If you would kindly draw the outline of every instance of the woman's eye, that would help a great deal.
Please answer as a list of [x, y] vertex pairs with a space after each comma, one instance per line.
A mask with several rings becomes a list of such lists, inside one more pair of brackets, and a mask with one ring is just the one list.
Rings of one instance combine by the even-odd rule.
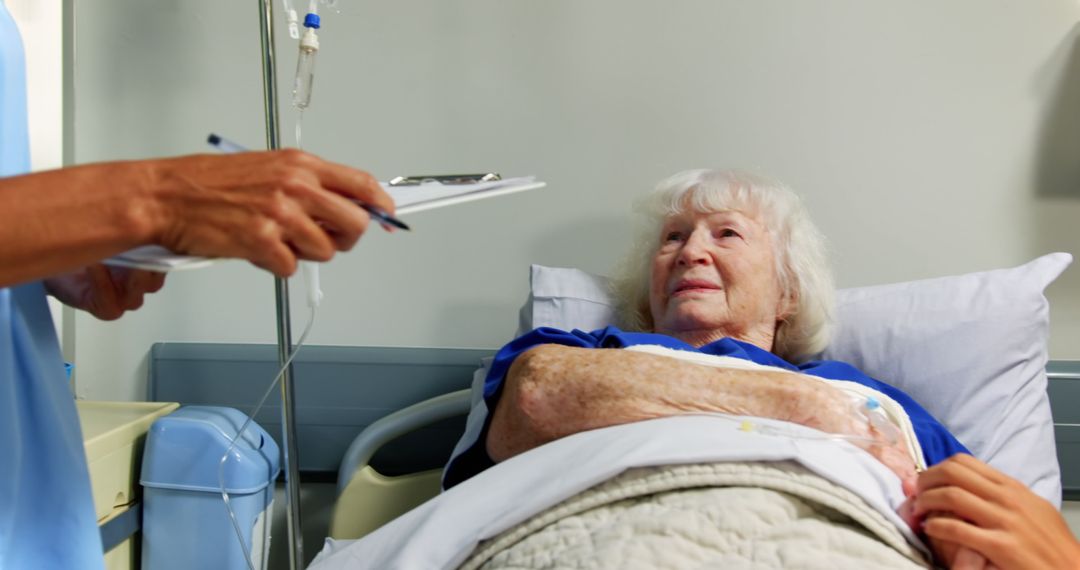
[[677, 241], [681, 241], [683, 234], [677, 231], [671, 231], [666, 233], [664, 239], [665, 242]]
[[739, 233], [734, 230], [729, 228], [723, 228], [718, 233], [718, 237], [724, 238], [731, 237], [739, 237]]

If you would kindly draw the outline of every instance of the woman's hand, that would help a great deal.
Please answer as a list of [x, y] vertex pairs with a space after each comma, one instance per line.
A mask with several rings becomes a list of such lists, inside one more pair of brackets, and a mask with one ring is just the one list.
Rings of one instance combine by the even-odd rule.
[[913, 495], [909, 500], [909, 521], [917, 529], [920, 525], [940, 555], [955, 568], [978, 568], [976, 553], [993, 566], [1002, 570], [1035, 568], [1051, 570], [1080, 568], [1080, 545], [1056, 508], [1020, 483], [967, 454], [958, 454], [920, 474], [914, 486]]
[[915, 475], [916, 471], [915, 463], [904, 439], [897, 429], [892, 435], [882, 432], [860, 413], [850, 397], [842, 391], [824, 382], [809, 379], [805, 384], [807, 392], [803, 401], [795, 410], [795, 415], [790, 418], [781, 418], [829, 433], [856, 437], [861, 439], [850, 441], [855, 445], [865, 450], [896, 474], [904, 482]]
[[142, 306], [145, 294], [157, 292], [163, 286], [165, 277], [163, 273], [113, 267], [97, 264], [76, 271], [46, 279], [44, 283], [48, 293], [67, 305], [87, 311], [102, 320], [114, 320], [120, 317], [124, 312], [137, 309]]

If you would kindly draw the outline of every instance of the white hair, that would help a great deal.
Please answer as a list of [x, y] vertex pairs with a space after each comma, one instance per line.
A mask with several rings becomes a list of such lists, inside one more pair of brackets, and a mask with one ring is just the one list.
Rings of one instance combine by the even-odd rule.
[[654, 192], [637, 204], [636, 210], [643, 215], [634, 246], [616, 271], [613, 287], [623, 327], [629, 330], [652, 331], [654, 327], [649, 301], [652, 261], [660, 244], [659, 233], [666, 218], [689, 210], [700, 213], [736, 210], [753, 218], [770, 232], [774, 250], [775, 270], [783, 298], [789, 300], [789, 313], [777, 323], [772, 352], [792, 362], [799, 362], [822, 351], [830, 340], [834, 295], [833, 279], [828, 266], [824, 237], [810, 219], [807, 210], [798, 196], [783, 184], [745, 172], [701, 169], [681, 172], [660, 182]]

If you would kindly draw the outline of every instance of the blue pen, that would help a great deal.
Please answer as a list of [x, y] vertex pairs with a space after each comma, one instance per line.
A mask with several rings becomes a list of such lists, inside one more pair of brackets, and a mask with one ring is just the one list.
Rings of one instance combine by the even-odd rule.
[[[410, 227], [403, 222], [381, 209], [377, 207], [349, 197], [348, 199], [362, 208], [372, 217], [379, 221], [383, 228], [389, 230], [390, 225], [410, 232]], [[208, 137], [207, 142], [219, 150], [224, 153], [236, 153], [249, 151], [246, 148], [220, 136], [212, 133]]]

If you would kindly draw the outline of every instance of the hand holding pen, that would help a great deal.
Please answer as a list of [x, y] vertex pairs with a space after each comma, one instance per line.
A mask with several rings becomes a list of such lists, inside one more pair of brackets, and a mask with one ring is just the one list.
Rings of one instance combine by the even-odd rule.
[[[396, 228], [411, 231], [410, 227], [381, 208], [355, 198], [345, 197], [362, 208], [373, 218], [380, 223], [384, 230], [391, 232]], [[215, 134], [209, 134], [207, 142], [222, 152], [227, 153], [237, 153], [246, 152], [249, 150], [244, 147], [220, 136]]]
[[104, 202], [123, 242], [111, 247], [121, 250], [143, 245], [159, 245], [175, 253], [203, 257], [244, 259], [283, 278], [296, 272], [299, 260], [328, 261], [339, 251], [351, 250], [369, 226], [372, 217], [352, 201], [361, 201], [392, 215], [396, 204], [374, 177], [364, 171], [328, 161], [296, 149], [220, 155], [204, 154], [78, 168], [74, 174], [85, 187], [124, 187], [124, 199]]

